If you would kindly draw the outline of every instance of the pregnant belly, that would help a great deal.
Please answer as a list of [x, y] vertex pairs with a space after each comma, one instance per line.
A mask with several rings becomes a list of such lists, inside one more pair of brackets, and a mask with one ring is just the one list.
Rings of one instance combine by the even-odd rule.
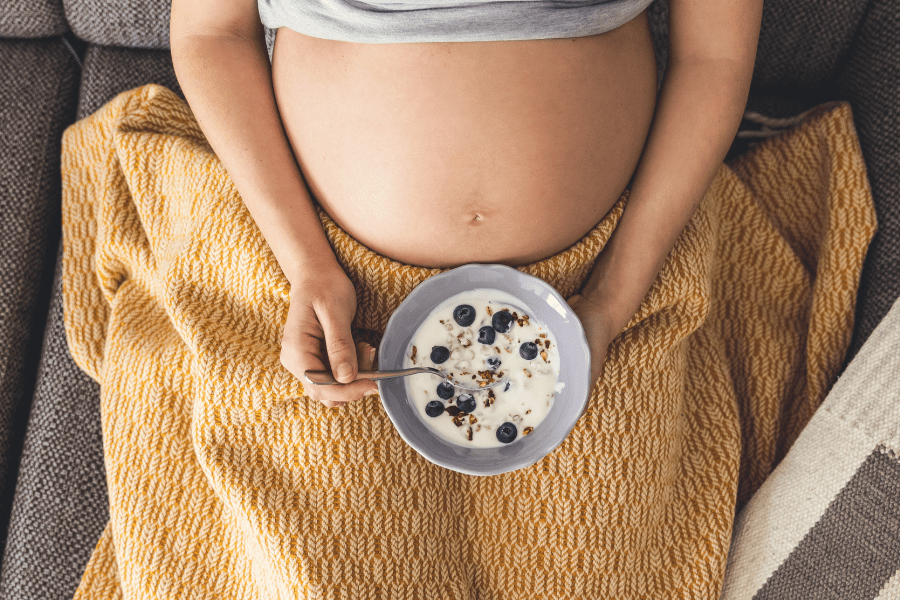
[[392, 259], [420, 266], [447, 267], [470, 262], [497, 262], [518, 265], [548, 257], [575, 243], [603, 217], [627, 186], [637, 164], [652, 119], [656, 95], [656, 68], [645, 13], [614, 31], [591, 37], [525, 41], [394, 44], [358, 44], [313, 38], [285, 29], [279, 30], [273, 57], [273, 84], [282, 121], [310, 193], [343, 229], [370, 248]]

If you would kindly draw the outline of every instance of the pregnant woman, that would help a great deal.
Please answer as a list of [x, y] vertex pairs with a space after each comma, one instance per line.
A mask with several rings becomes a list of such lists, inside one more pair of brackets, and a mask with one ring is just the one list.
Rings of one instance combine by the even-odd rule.
[[[596, 376], [600, 373], [608, 345], [634, 314], [673, 244], [704, 195], [737, 130], [749, 90], [763, 0], [672, 0], [670, 10], [670, 50], [666, 77], [657, 101], [657, 70], [645, 9], [649, 0], [361, 3], [352, 1], [262, 0], [195, 1], [173, 0], [171, 34], [173, 59], [181, 87], [207, 138], [222, 161], [291, 284], [291, 302], [282, 345], [282, 364], [301, 380], [304, 371], [329, 366], [344, 387], [308, 387], [307, 394], [331, 407], [378, 391], [371, 381], [354, 381], [360, 364], [369, 369], [375, 348], [353, 342], [350, 328], [356, 309], [356, 292], [335, 258], [313, 208], [313, 198], [343, 230], [371, 250], [404, 264], [448, 268], [471, 262], [500, 262], [516, 266], [549, 257], [573, 245], [597, 225], [631, 183], [627, 209], [584, 290], [571, 301], [588, 330]], [[279, 28], [270, 69], [259, 15], [269, 27]]]
[[[735, 513], [771, 471], [816, 409], [839, 371], [852, 326], [856, 284], [875, 221], [848, 106], [820, 109], [795, 129], [723, 165], [747, 98], [761, 18], [761, 0], [670, 0], [669, 62], [659, 91], [644, 0], [527, 0], [523, 1], [173, 0], [171, 19], [171, 55], [188, 104], [159, 85], [130, 90], [66, 131], [63, 148], [63, 287], [67, 338], [74, 360], [100, 384], [110, 522], [89, 563], [77, 598], [282, 598], [599, 599], [720, 597]], [[469, 476], [428, 463], [400, 438], [369, 382], [355, 377], [369, 366], [387, 320], [415, 286], [445, 268], [472, 262], [506, 263], [545, 280], [567, 299], [586, 326], [595, 383], [586, 410], [561, 446], [532, 466], [490, 477]], [[303, 386], [304, 370], [332, 368], [341, 386]], [[263, 24], [278, 30], [272, 60], [267, 56]]]

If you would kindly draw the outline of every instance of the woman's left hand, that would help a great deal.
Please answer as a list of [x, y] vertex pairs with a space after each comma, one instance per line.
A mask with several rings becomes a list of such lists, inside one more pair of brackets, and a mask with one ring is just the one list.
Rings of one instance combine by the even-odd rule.
[[579, 318], [585, 331], [591, 354], [591, 380], [595, 385], [597, 381], [603, 374], [605, 362], [609, 345], [619, 332], [619, 328], [615, 327], [601, 304], [582, 294], [575, 294], [568, 299], [568, 303]]

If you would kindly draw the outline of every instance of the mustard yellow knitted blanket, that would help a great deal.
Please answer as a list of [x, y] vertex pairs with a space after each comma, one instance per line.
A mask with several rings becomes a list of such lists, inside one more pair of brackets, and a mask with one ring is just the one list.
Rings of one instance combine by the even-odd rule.
[[[723, 165], [632, 321], [611, 346], [605, 372], [576, 428], [556, 451], [530, 468], [494, 477], [469, 477], [427, 463], [400, 439], [375, 396], [334, 411], [303, 397], [302, 385], [279, 364], [280, 339], [288, 308], [289, 284], [222, 166], [205, 140], [186, 104], [165, 88], [150, 85], [125, 93], [65, 132], [63, 152], [64, 314], [69, 347], [78, 365], [100, 383], [110, 520], [85, 572], [77, 598], [596, 599], [719, 597], [735, 507], [757, 488], [806, 424], [835, 378], [849, 342], [861, 264], [876, 224], [849, 105], [828, 106], [785, 135], [764, 143], [730, 166]], [[329, 240], [359, 291], [358, 334], [375, 342], [392, 311], [417, 284], [438, 271], [395, 264], [358, 244], [322, 213]], [[548, 281], [567, 297], [580, 287], [627, 204], [624, 197], [596, 228], [572, 249], [522, 269]]]

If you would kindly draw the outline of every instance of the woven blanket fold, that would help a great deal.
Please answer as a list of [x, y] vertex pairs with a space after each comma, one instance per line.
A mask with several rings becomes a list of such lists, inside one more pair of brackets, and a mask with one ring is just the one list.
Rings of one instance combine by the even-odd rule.
[[[302, 384], [279, 364], [280, 338], [288, 308], [289, 283], [184, 102], [164, 88], [150, 85], [125, 93], [66, 131], [63, 149], [64, 310], [67, 339], [76, 363], [101, 384], [104, 443], [111, 517], [78, 590], [77, 598], [717, 598], [721, 588], [735, 509], [751, 495], [790, 446], [832, 385], [848, 345], [862, 260], [875, 229], [874, 210], [848, 104], [825, 106], [797, 129], [762, 144], [730, 166], [723, 165], [633, 319], [611, 345], [604, 376], [596, 385], [587, 411], [563, 445], [533, 467], [483, 479], [451, 472], [426, 462], [400, 439], [375, 396], [332, 411], [302, 396]], [[415, 286], [438, 271], [398, 264], [361, 246], [321, 212], [327, 235], [359, 294], [356, 334], [375, 342], [392, 311]], [[553, 284], [566, 298], [580, 288], [628, 203], [625, 196], [582, 241], [558, 255], [521, 268]]]

